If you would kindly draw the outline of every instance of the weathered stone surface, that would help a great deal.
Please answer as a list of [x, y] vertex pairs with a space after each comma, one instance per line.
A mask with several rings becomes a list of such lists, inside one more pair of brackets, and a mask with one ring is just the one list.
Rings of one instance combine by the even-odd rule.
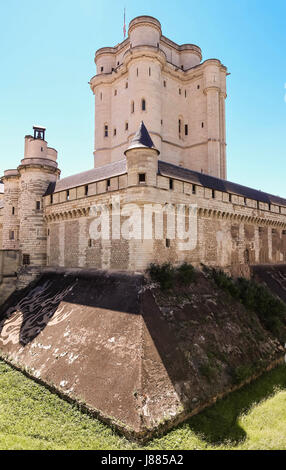
[[142, 275], [108, 274], [103, 272], [72, 270], [66, 273], [60, 269], [58, 273], [46, 272], [37, 283], [21, 291], [15, 292], [0, 309], [0, 350], [3, 357], [68, 397], [77, 401], [130, 436], [148, 437], [157, 429], [165, 429], [198, 411], [234, 388], [233, 376], [238, 366], [255, 366], [257, 373], [281, 359], [284, 350], [278, 341], [264, 330], [255, 314], [248, 312], [239, 304], [231, 300], [200, 273], [197, 283], [186, 289], [178, 289], [171, 295], [164, 294], [154, 286], [148, 285]]

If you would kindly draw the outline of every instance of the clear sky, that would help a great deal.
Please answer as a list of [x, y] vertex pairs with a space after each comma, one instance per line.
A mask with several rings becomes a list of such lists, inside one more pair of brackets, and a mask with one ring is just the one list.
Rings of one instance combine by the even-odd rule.
[[62, 177], [93, 168], [93, 147], [94, 101], [88, 82], [95, 73], [94, 54], [97, 49], [104, 46], [113, 46], [123, 40], [123, 10], [125, 5], [127, 23], [136, 16], [147, 14], [156, 17], [161, 22], [163, 34], [178, 43], [194, 43], [201, 47], [204, 60], [208, 58], [219, 58], [230, 73], [227, 84], [228, 95], [226, 103], [228, 179], [249, 186], [286, 197], [286, 152], [285, 148], [286, 96], [286, 0], [267, 1], [263, 0], [159, 0], [145, 0], [141, 2], [132, 0], [45, 0], [0, 0], [0, 176], [6, 168], [16, 168], [23, 156], [24, 136], [32, 132], [32, 125], [37, 124], [47, 127], [46, 137], [50, 146], [58, 150]]

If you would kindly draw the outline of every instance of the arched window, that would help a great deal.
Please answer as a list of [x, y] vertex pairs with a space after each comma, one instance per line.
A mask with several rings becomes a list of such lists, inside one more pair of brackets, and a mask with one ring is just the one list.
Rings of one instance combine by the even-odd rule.
[[141, 101], [141, 107], [142, 111], [145, 111], [146, 109], [146, 100], [143, 98]]
[[134, 113], [134, 107], [135, 109], [134, 102], [135, 101], [132, 101], [131, 104], [131, 113]]
[[104, 124], [104, 137], [108, 137], [108, 125], [106, 124]]

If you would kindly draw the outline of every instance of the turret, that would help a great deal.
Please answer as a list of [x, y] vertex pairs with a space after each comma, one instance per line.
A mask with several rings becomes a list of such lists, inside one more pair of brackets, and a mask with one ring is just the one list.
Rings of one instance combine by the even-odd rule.
[[18, 169], [20, 180], [19, 191], [19, 248], [22, 253], [22, 258], [23, 264], [29, 264], [39, 266], [46, 265], [47, 239], [46, 227], [43, 215], [43, 196], [51, 182], [55, 182], [58, 178], [60, 173], [57, 163], [57, 152], [54, 148], [49, 148], [45, 139], [45, 127], [34, 126], [34, 136], [29, 135], [25, 137], [25, 147], [24, 156]]
[[5, 170], [3, 179], [5, 190], [3, 198], [4, 205], [3, 208], [3, 225], [2, 248], [7, 250], [8, 249], [19, 249], [19, 197], [20, 179], [20, 175], [17, 169]]
[[148, 45], [156, 47], [159, 47], [160, 39], [162, 34], [161, 30], [161, 26], [160, 22], [156, 19], [150, 16], [140, 16], [135, 18], [130, 22], [129, 27], [128, 34], [130, 38], [130, 43], [132, 48], [142, 45]]
[[160, 152], [156, 149], [150, 136], [142, 120], [139, 128], [129, 146], [125, 152], [127, 162], [128, 186], [136, 186], [141, 184], [145, 184], [149, 186], [156, 186], [158, 167], [158, 156]]
[[221, 178], [226, 179], [225, 132], [225, 112], [224, 103], [226, 96], [225, 80], [226, 74], [226, 68], [221, 64], [219, 60], [213, 59], [205, 61], [204, 68], [204, 93], [206, 96], [207, 118], [208, 161], [208, 174]]

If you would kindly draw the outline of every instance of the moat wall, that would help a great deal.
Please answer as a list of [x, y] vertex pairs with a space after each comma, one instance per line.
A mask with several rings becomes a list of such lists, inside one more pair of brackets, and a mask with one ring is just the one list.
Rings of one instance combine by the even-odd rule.
[[199, 273], [197, 281], [187, 289], [178, 289], [170, 294], [164, 294], [158, 288], [147, 283], [142, 275], [112, 274], [94, 271], [72, 270], [59, 272], [46, 272], [36, 283], [21, 291], [16, 291], [0, 309], [0, 350], [3, 357], [69, 399], [76, 401], [129, 436], [144, 439], [158, 431], [166, 429], [199, 411], [241, 384], [235, 378], [240, 367], [251, 367], [252, 375], [244, 380], [248, 380], [283, 360], [284, 348], [276, 338], [263, 328], [257, 316], [232, 299], [216, 287], [203, 273]]

